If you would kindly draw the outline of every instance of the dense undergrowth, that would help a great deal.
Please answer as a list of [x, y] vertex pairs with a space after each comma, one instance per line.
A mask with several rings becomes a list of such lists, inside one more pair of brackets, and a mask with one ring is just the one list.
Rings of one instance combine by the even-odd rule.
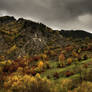
[[[92, 92], [92, 39], [89, 37], [84, 37], [87, 33], [81, 32], [85, 34], [84, 36], [80, 35], [78, 36], [75, 32], [75, 34], [77, 38], [74, 39], [71, 32], [70, 33], [68, 37], [67, 36], [63, 37], [58, 31], [50, 29], [41, 23], [37, 23], [21, 18], [17, 20], [12, 17], [7, 16], [2, 18], [0, 18], [0, 92]], [[78, 34], [82, 33], [80, 32], [80, 30]], [[87, 34], [90, 35], [92, 34]]]
[[[18, 60], [11, 60], [1, 61], [0, 64], [0, 92], [92, 92], [92, 59], [90, 59], [79, 61], [72, 62], [72, 64], [67, 65], [63, 67], [59, 65], [61, 63], [57, 61], [47, 61], [41, 60], [35, 61], [35, 64], [32, 60], [32, 58], [24, 57], [20, 58], [16, 59]], [[45, 59], [46, 55], [44, 58]]]

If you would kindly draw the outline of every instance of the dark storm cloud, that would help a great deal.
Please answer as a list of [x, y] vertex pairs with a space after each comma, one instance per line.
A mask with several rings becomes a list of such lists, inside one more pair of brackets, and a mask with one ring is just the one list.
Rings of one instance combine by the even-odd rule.
[[[50, 26], [55, 28], [59, 28], [74, 29], [78, 29], [76, 28], [90, 30], [92, 29], [91, 25], [92, 23], [92, 0], [0, 0], [0, 8], [1, 12], [0, 14], [3, 15], [2, 13], [11, 14], [15, 15], [16, 16], [28, 18], [39, 21], [40, 22], [42, 22], [49, 25]], [[85, 20], [87, 21], [84, 21]]]

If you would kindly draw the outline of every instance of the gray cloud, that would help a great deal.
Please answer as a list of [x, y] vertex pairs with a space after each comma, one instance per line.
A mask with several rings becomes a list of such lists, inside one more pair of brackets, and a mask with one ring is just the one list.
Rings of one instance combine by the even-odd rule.
[[61, 29], [82, 29], [87, 30], [91, 32], [92, 26], [91, 28], [92, 20], [92, 0], [0, 0], [0, 11], [1, 9], [0, 15], [11, 14], [9, 15], [14, 15], [18, 17], [23, 17], [27, 18], [41, 22], [42, 22], [54, 28]]

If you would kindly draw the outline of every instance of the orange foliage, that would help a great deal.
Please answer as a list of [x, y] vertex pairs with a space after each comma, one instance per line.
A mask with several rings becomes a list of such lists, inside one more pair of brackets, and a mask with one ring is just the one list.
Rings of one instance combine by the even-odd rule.
[[84, 64], [83, 66], [84, 68], [88, 68], [88, 64]]
[[61, 53], [59, 57], [59, 61], [64, 61], [65, 59], [65, 57], [63, 53]]
[[73, 61], [72, 58], [68, 58], [67, 60], [67, 64], [70, 65], [72, 62]]
[[74, 47], [70, 45], [66, 47], [65, 50], [67, 51], [71, 51], [73, 48]]
[[59, 63], [63, 66], [61, 67], [65, 66], [65, 61], [64, 63], [65, 59], [65, 56], [62, 52], [59, 57]]

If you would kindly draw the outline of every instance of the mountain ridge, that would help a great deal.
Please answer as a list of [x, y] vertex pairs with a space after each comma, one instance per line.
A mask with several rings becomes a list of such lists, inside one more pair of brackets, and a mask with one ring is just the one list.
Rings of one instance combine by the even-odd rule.
[[80, 30], [61, 30], [60, 33], [61, 34], [65, 37], [67, 37], [80, 38], [88, 37], [92, 38], [92, 33], [90, 33], [86, 31]]
[[[6, 56], [6, 58], [10, 58], [10, 59], [14, 57], [15, 58], [19, 56], [22, 56], [27, 54], [29, 54], [29, 55], [36, 55], [40, 53], [43, 53], [45, 50], [49, 50], [50, 47], [57, 48], [58, 47], [59, 48], [59, 47], [62, 47], [63, 48], [65, 45], [73, 43], [71, 41], [66, 40], [67, 37], [73, 37], [75, 33], [76, 34], [76, 33], [73, 32], [71, 31], [68, 32], [63, 30], [63, 31], [54, 30], [49, 27], [47, 27], [47, 26], [41, 23], [34, 22], [29, 20], [26, 20], [26, 19], [20, 18], [17, 20], [13, 16], [3, 16], [3, 17], [0, 17], [0, 42], [2, 43], [0, 44], [0, 55], [3, 55]], [[91, 36], [92, 34], [85, 32], [85, 31], [82, 31], [82, 35], [81, 35], [81, 32], [79, 32], [79, 34], [77, 34], [77, 36], [75, 38], [78, 38], [79, 37], [79, 38], [83, 38], [86, 37], [86, 34], [90, 34]], [[82, 36], [83, 35], [83, 37], [79, 37], [79, 34]], [[85, 35], [83, 35], [83, 33], [85, 33]], [[69, 34], [69, 36], [66, 35]], [[78, 31], [75, 31], [78, 32]], [[69, 32], [71, 32], [69, 33]], [[88, 35], [87, 36], [88, 36]]]
[[[59, 39], [62, 39], [61, 35], [58, 32], [54, 31], [50, 28], [41, 23], [37, 23], [27, 20], [26, 20], [22, 18], [19, 18], [17, 21], [14, 17], [4, 16], [6, 17], [1, 17], [0, 20], [1, 20], [0, 33], [0, 38], [1, 38], [0, 40], [2, 44], [0, 44], [0, 48], [1, 52], [3, 52], [5, 54], [7, 53], [7, 49], [11, 49], [12, 47], [16, 47], [15, 50], [17, 51], [14, 51], [15, 56], [18, 55], [16, 56], [27, 54], [27, 53], [30, 54], [30, 53], [33, 54], [41, 53], [43, 49], [47, 46], [49, 40], [49, 42], [52, 42], [52, 39], [55, 38], [57, 40], [59, 36]], [[12, 54], [10, 53], [12, 56], [13, 54], [12, 52]], [[57, 43], [56, 40], [55, 42]]]

